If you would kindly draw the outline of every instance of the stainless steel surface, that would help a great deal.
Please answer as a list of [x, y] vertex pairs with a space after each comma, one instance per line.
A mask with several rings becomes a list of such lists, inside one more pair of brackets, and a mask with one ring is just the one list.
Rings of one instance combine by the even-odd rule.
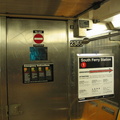
[[[119, 79], [120, 79], [119, 73], [120, 65], [119, 63], [120, 59], [119, 50], [120, 52], [120, 46], [119, 42], [120, 38], [120, 35], [119, 35], [115, 37], [113, 36], [110, 38], [104, 38], [94, 41], [89, 42], [88, 44], [84, 44], [83, 47], [69, 47], [69, 56], [70, 62], [69, 60], [71, 66], [70, 67], [69, 76], [70, 74], [69, 79], [70, 82], [69, 87], [70, 105], [70, 116], [71, 120], [81, 119], [85, 119], [83, 118], [81, 118], [84, 111], [84, 104], [85, 104], [84, 102], [80, 103], [78, 102], [77, 89], [77, 59], [76, 54], [79, 53], [96, 53], [109, 54], [113, 54], [114, 56], [115, 61], [114, 62], [114, 76], [115, 92], [115, 96], [112, 98], [106, 98], [112, 102], [119, 104], [120, 104], [120, 94], [119, 89], [120, 83]], [[70, 40], [80, 40], [82, 41], [84, 39], [78, 38], [73, 37], [73, 29], [70, 29], [70, 26], [74, 24], [72, 23], [74, 22], [70, 21], [68, 23], [68, 32], [69, 42], [70, 44]], [[85, 111], [87, 111], [87, 107], [86, 109]]]
[[[23, 113], [19, 115], [13, 116], [9, 116], [9, 120], [36, 120], [40, 119], [47, 120], [47, 119], [52, 120], [64, 120], [68, 119], [68, 86], [68, 62], [67, 55], [68, 57], [67, 47], [67, 43], [66, 22], [64, 21], [48, 21], [38, 20], [16, 19], [9, 19], [11, 18], [7, 19], [7, 55], [8, 87], [8, 103], [9, 105], [16, 104], [21, 104], [20, 109]], [[54, 82], [39, 83], [23, 84], [22, 71], [22, 65], [26, 63], [39, 63], [42, 61], [30, 61], [30, 53], [29, 48], [33, 46], [33, 44], [35, 44], [33, 40], [33, 30], [44, 30], [44, 43], [45, 47], [48, 47], [48, 61], [52, 62], [54, 65]]]
[[6, 75], [6, 18], [2, 17], [0, 17], [0, 119], [3, 120], [7, 120], [6, 112], [7, 98], [7, 93], [6, 80], [7, 76]]
[[21, 1], [15, 0], [0, 0], [0, 14], [8, 16], [14, 15], [14, 17], [16, 16], [23, 15], [24, 17], [28, 15], [31, 16], [37, 17], [38, 16], [44, 16], [45, 19], [47, 15], [49, 19], [51, 15], [51, 18], [58, 17], [73, 17], [84, 11], [88, 8], [91, 7], [94, 2], [105, 1], [103, 0], [73, 0], [75, 1], [71, 0], [19, 0]]
[[[82, 114], [83, 110], [84, 103], [80, 103], [78, 102], [78, 98], [77, 93], [78, 89], [77, 82], [78, 84], [77, 77], [77, 53], [82, 53], [84, 48], [84, 46], [82, 47], [70, 47], [69, 45], [69, 62], [70, 66], [69, 73], [69, 94], [70, 98], [69, 96], [70, 106], [70, 118], [71, 120], [80, 119]], [[68, 21], [68, 35], [69, 43], [70, 45], [70, 40], [82, 40], [82, 39], [75, 37], [74, 36], [73, 29], [70, 29], [70, 26], [73, 25], [73, 21], [69, 20], [71, 21]]]
[[119, 53], [120, 49], [120, 46], [119, 41], [120, 35], [117, 35], [119, 36], [108, 38], [102, 39], [95, 41], [91, 42], [87, 45], [85, 45], [85, 49], [82, 51], [85, 53], [105, 53], [103, 54], [107, 53], [111, 53], [109, 54], [113, 53], [114, 57], [114, 81], [115, 87], [114, 85], [115, 96], [112, 98], [108, 98], [114, 102], [118, 103], [119, 105], [120, 103], [120, 99], [119, 95], [120, 97], [119, 88], [120, 83], [119, 81], [120, 77], [119, 75], [120, 63], [119, 65], [120, 57]]
[[[7, 100], [8, 100], [8, 109], [12, 108], [14, 115], [9, 115], [9, 120], [39, 120], [37, 119], [64, 120], [68, 119], [73, 120], [80, 119], [85, 109], [85, 103], [79, 103], [77, 98], [77, 53], [100, 53], [109, 54], [113, 53], [115, 58], [115, 94], [114, 98], [107, 98], [111, 101], [120, 104], [120, 94], [119, 89], [120, 83], [119, 79], [120, 79], [119, 73], [120, 65], [119, 63], [120, 59], [119, 50], [120, 52], [120, 43], [119, 45], [120, 35], [111, 38], [107, 38], [89, 42], [88, 44], [83, 45], [83, 47], [69, 47], [70, 40], [81, 40], [83, 39], [73, 37], [73, 29], [70, 29], [70, 26], [73, 25], [73, 21], [68, 21], [68, 23], [65, 21], [55, 21], [24, 19], [19, 19], [7, 18], [7, 43], [6, 40], [6, 19], [2, 17], [0, 19], [0, 40], [1, 44], [0, 51], [0, 66], [1, 71], [0, 76], [0, 98], [1, 96], [0, 103], [0, 120], [8, 120], [5, 109], [7, 104]], [[30, 60], [30, 54], [29, 47], [33, 46], [34, 42], [33, 41], [33, 30], [44, 30], [44, 39], [45, 37], [44, 43], [45, 47], [48, 47], [48, 60], [54, 64], [54, 82], [44, 83], [23, 84], [22, 71], [22, 64], [31, 64], [35, 62]], [[6, 87], [8, 84], [8, 91], [6, 91]], [[34, 63], [38, 63], [41, 61], [37, 61]], [[67, 34], [67, 29], [68, 31], [68, 37]], [[5, 83], [7, 79], [7, 84]], [[8, 98], [6, 97], [8, 93]], [[9, 107], [11, 105], [13, 107]]]

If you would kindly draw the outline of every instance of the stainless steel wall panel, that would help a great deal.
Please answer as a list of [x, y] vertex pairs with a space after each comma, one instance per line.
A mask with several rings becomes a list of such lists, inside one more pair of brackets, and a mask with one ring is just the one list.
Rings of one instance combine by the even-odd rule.
[[7, 85], [6, 80], [7, 76], [6, 75], [6, 18], [4, 17], [0, 17], [0, 118], [1, 120], [5, 120], [9, 119], [7, 117], [6, 111], [7, 112], [6, 110], [7, 106], [7, 88], [6, 83]]
[[[73, 34], [73, 29], [69, 26], [73, 25], [73, 21], [68, 21], [68, 24], [64, 21], [39, 20], [25, 19], [21, 19], [7, 18], [7, 51], [6, 50], [6, 41], [3, 42], [4, 46], [1, 45], [1, 56], [6, 60], [5, 54], [7, 53], [7, 65], [8, 95], [8, 99], [9, 109], [13, 107], [17, 104], [20, 112], [19, 115], [10, 115], [9, 120], [38, 120], [43, 119], [56, 120], [64, 120], [68, 119], [73, 120], [80, 119], [84, 110], [84, 102], [78, 102], [77, 89], [77, 58], [76, 53], [113, 53], [115, 58], [115, 98], [107, 98], [114, 102], [120, 103], [120, 94], [119, 89], [120, 83], [119, 79], [120, 79], [119, 73], [120, 65], [119, 63], [120, 59], [119, 50], [120, 52], [119, 36], [115, 37], [115, 41], [109, 41], [114, 39], [114, 37], [110, 38], [101, 39], [94, 41], [92, 41], [82, 47], [70, 47], [70, 40], [81, 40], [84, 38], [75, 38]], [[32, 47], [34, 43], [33, 40], [33, 30], [44, 30], [44, 40], [43, 44], [48, 48], [48, 61], [53, 62], [54, 66], [54, 82], [45, 83], [23, 84], [22, 71], [22, 65], [26, 63], [39, 63], [42, 61], [30, 61], [30, 54], [29, 47]], [[6, 70], [5, 67], [5, 61], [1, 61], [2, 71]], [[5, 77], [6, 71], [1, 74], [1, 78]], [[5, 80], [2, 85], [5, 86]], [[2, 102], [5, 104], [7, 101]], [[66, 35], [68, 31], [68, 36]], [[3, 80], [7, 78], [4, 78]], [[4, 90], [5, 93], [5, 87]], [[5, 35], [5, 30], [4, 33]]]
[[78, 85], [77, 85], [78, 83], [77, 78], [78, 80], [77, 75], [77, 53], [82, 53], [84, 49], [84, 45], [83, 47], [70, 47], [70, 40], [81, 40], [83, 39], [74, 37], [73, 31], [74, 30], [69, 27], [73, 25], [73, 21], [69, 20], [71, 21], [68, 21], [68, 37], [69, 41], [68, 44], [69, 48], [68, 46], [69, 50], [69, 66], [70, 64], [69, 69], [69, 96], [70, 108], [70, 112], [69, 116], [71, 120], [73, 120], [80, 119], [81, 117], [81, 115], [83, 111], [83, 107], [84, 103], [79, 103], [78, 101], [78, 97], [77, 93], [78, 89]]
[[90, 43], [86, 44], [81, 47], [70, 47], [70, 40], [83, 40], [83, 38], [78, 38], [74, 37], [73, 28], [72, 30], [70, 26], [74, 25], [73, 24], [73, 21], [69, 21], [68, 23], [68, 27], [69, 49], [69, 57], [70, 61], [69, 62], [70, 66], [69, 75], [69, 92], [70, 100], [69, 98], [70, 104], [70, 116], [71, 120], [81, 119], [85, 119], [83, 118], [81, 118], [83, 113], [84, 107], [85, 102], [78, 102], [78, 98], [77, 94], [78, 94], [77, 88], [78, 86], [77, 81], [78, 83], [77, 72], [77, 58], [76, 54], [79, 53], [83, 54], [90, 53], [101, 53], [106, 54], [113, 53], [114, 55], [114, 60], [115, 58], [114, 65], [115, 63], [114, 70], [115, 68], [114, 76], [115, 90], [115, 94], [114, 98], [108, 98], [105, 100], [109, 100], [116, 103], [120, 104], [120, 91], [119, 93], [120, 80], [119, 82], [120, 77], [119, 73], [120, 69], [120, 63], [119, 65], [120, 57], [119, 53], [120, 49], [120, 36], [112, 37], [111, 39], [108, 35], [108, 38], [102, 39], [98, 39], [95, 41], [91, 41]]
[[[37, 20], [15, 19], [7, 19], [7, 52], [8, 62], [7, 60], [8, 67], [7, 65], [8, 73], [8, 97], [9, 105], [14, 104], [21, 104], [20, 108], [19, 106], [20, 111], [23, 111], [22, 114], [15, 116], [9, 116], [9, 120], [34, 120], [45, 119], [54, 120], [58, 119], [59, 120], [64, 120], [68, 119], [68, 91], [67, 93], [68, 76], [67, 55], [68, 57], [67, 48], [67, 43], [66, 22], [64, 21], [53, 21]], [[48, 47], [48, 61], [53, 62], [54, 66], [54, 82], [44, 83], [23, 84], [22, 73], [22, 65], [26, 63], [39, 63], [42, 61], [30, 61], [30, 54], [29, 47], [32, 47], [34, 43], [33, 40], [33, 30], [44, 30], [44, 43], [45, 47]]]
[[[119, 102], [120, 96], [119, 98], [120, 94], [119, 96], [120, 93], [119, 92], [120, 80], [119, 82], [120, 77], [119, 73], [120, 69], [120, 63], [119, 65], [120, 57], [119, 53], [120, 49], [119, 36], [117, 36], [115, 37], [116, 41], [112, 40], [114, 41], [110, 41], [110, 38], [102, 39], [94, 41], [93, 41], [89, 44], [85, 46], [85, 50], [84, 48], [85, 53], [104, 53], [102, 54], [107, 53], [113, 53], [114, 57], [114, 88], [115, 94], [114, 98], [107, 98], [111, 100], [112, 100], [112, 101], [117, 103], [120, 104], [120, 100]], [[111, 38], [114, 39], [114, 37]]]
[[[120, 100], [119, 102], [120, 96], [119, 98], [120, 94], [119, 89], [120, 83], [119, 78], [120, 80], [119, 70], [120, 72], [120, 65], [119, 63], [120, 59], [119, 50], [120, 52], [119, 36], [116, 36], [116, 41], [113, 40], [113, 41], [110, 40], [115, 38], [114, 37], [110, 38], [109, 37], [104, 39], [99, 39], [95, 41], [91, 41], [89, 44], [85, 45], [84, 50], [83, 48], [83, 53], [94, 53], [111, 54], [111, 52], [114, 56], [114, 95], [115, 93], [114, 97], [110, 98], [106, 98], [106, 100], [109, 100], [114, 103], [119, 104], [120, 104]], [[99, 116], [96, 116], [96, 119], [100, 119], [98, 118]], [[103, 115], [101, 114], [100, 113], [100, 112], [99, 111], [100, 116], [101, 116]], [[109, 117], [107, 116], [106, 116], [107, 118]]]

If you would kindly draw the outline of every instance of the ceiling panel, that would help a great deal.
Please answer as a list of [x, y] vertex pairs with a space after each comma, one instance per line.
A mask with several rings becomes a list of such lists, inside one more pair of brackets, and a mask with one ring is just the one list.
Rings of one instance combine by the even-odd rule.
[[87, 9], [92, 6], [93, 3], [100, 1], [106, 1], [104, 0], [0, 0], [0, 14], [17, 15], [28, 15], [45, 16], [62, 17], [73, 17], [81, 13]]

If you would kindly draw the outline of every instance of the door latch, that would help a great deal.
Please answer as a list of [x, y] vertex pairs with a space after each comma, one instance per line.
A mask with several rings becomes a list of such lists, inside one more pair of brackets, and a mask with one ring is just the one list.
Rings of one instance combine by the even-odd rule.
[[9, 105], [8, 110], [8, 115], [12, 116], [19, 115], [23, 114], [23, 111], [20, 110], [21, 106], [21, 104], [11, 104], [13, 105]]

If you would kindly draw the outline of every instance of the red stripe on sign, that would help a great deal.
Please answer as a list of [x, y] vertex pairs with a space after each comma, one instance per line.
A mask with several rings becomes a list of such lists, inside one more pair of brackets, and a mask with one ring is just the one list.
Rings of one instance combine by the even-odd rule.
[[103, 72], [110, 72], [114, 70], [109, 69], [107, 70], [97, 70], [89, 71], [90, 73]]

